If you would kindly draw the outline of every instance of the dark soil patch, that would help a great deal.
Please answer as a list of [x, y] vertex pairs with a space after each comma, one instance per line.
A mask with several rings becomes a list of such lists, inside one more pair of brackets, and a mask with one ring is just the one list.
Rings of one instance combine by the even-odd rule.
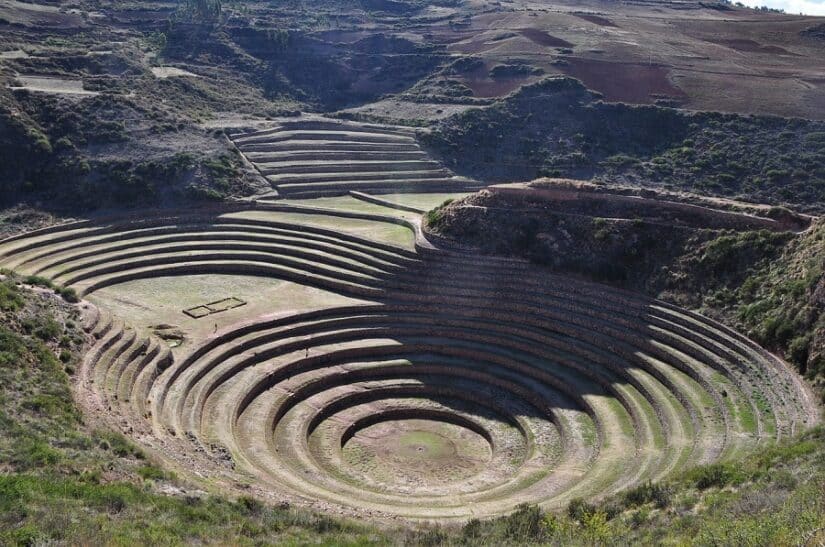
[[537, 44], [546, 47], [573, 47], [573, 44], [562, 39], [553, 36], [542, 30], [533, 28], [526, 28], [518, 30], [524, 37]]
[[568, 64], [559, 68], [567, 74], [580, 80], [590, 89], [600, 92], [610, 101], [635, 103], [639, 104], [652, 103], [657, 99], [665, 97], [679, 99], [685, 98], [686, 94], [668, 79], [669, 69], [659, 65], [644, 65], [632, 63], [624, 63], [587, 59], [567, 58]]
[[600, 26], [607, 27], [611, 27], [618, 28], [618, 26], [610, 20], [603, 17], [597, 15], [585, 14], [573, 14], [577, 17]]
[[540, 75], [544, 73], [543, 69], [526, 64], [517, 63], [515, 64], [503, 64], [494, 66], [489, 72], [489, 76], [494, 79], [501, 79], [523, 77], [533, 75]]
[[365, 10], [372, 12], [380, 12], [390, 14], [406, 14], [419, 10], [419, 5], [409, 2], [390, 0], [361, 0], [360, 3]]
[[[453, 64], [459, 81], [470, 89], [475, 97], [481, 98], [502, 97], [512, 92], [531, 81], [531, 76], [536, 76], [530, 72], [535, 68], [524, 65], [498, 65], [492, 69], [488, 64], [476, 59], [474, 63], [468, 62], [463, 63], [471, 70], [461, 70], [463, 64], [459, 62]], [[524, 67], [526, 71], [519, 74], [517, 70], [510, 73], [506, 70], [493, 71], [507, 66], [514, 68]]]
[[499, 97], [506, 95], [512, 92], [530, 81], [530, 77], [511, 77], [509, 78], [503, 78], [491, 79], [487, 78], [475, 79], [466, 79], [462, 82], [472, 90], [474, 96], [482, 98]]
[[802, 35], [808, 37], [820, 40], [825, 40], [825, 23], [823, 23], [818, 25], [810, 27], [801, 32]]

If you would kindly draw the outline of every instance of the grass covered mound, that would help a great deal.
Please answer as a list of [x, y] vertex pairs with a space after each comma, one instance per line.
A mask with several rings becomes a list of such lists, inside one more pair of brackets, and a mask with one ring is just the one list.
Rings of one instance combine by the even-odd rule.
[[[821, 389], [825, 387], [825, 223], [820, 218], [805, 232], [786, 239], [761, 232], [748, 232], [724, 235], [708, 242], [682, 257], [674, 268], [667, 291], [686, 304], [696, 306], [720, 319], [741, 329], [762, 345], [781, 353]], [[680, 279], [688, 280], [688, 285], [681, 285]]]
[[74, 214], [98, 209], [220, 200], [229, 195], [247, 195], [253, 192], [250, 180], [245, 174], [241, 157], [229, 145], [220, 131], [211, 133], [194, 126], [192, 120], [176, 121], [167, 127], [167, 118], [136, 99], [113, 94], [87, 98], [80, 101], [34, 93], [12, 93], [0, 89], [0, 206], [5, 207], [27, 203], [52, 211]]

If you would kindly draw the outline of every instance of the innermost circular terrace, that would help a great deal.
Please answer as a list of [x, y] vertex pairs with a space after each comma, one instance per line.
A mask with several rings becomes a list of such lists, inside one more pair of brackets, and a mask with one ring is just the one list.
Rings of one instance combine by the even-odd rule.
[[343, 445], [343, 460], [356, 471], [385, 483], [404, 485], [428, 485], [436, 482], [441, 484], [467, 480], [480, 472], [491, 461], [492, 447], [484, 436], [471, 429], [455, 424], [455, 420], [443, 421], [436, 419], [388, 419], [360, 429]]

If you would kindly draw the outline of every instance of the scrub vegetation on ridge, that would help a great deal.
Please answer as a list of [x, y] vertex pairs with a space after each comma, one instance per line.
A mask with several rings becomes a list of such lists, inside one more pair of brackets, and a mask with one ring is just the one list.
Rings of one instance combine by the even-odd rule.
[[489, 181], [522, 181], [544, 176], [600, 180], [605, 182], [736, 198], [757, 203], [792, 206], [798, 210], [825, 213], [825, 122], [785, 118], [701, 112], [691, 113], [660, 106], [635, 106], [604, 102], [575, 79], [551, 78], [524, 88], [486, 108], [469, 110], [440, 121], [433, 132], [425, 136], [426, 141], [456, 172]]

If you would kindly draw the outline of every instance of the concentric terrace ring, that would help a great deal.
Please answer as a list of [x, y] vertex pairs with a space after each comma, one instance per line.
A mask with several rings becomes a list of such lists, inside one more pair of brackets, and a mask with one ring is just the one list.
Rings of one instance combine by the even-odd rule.
[[112, 422], [186, 474], [232, 486], [248, 484], [257, 494], [350, 512], [418, 519], [470, 518], [503, 513], [524, 502], [559, 508], [575, 497], [598, 498], [646, 481], [664, 478], [692, 465], [729, 459], [815, 422], [816, 410], [800, 380], [780, 361], [734, 331], [700, 315], [637, 294], [548, 274], [525, 264], [419, 246], [414, 252], [346, 233], [283, 220], [273, 211], [271, 221], [237, 212], [231, 216], [207, 212], [80, 223], [0, 242], [1, 265], [50, 277], [85, 294], [132, 279], [208, 273], [268, 276], [362, 299], [364, 304], [329, 307], [260, 318], [215, 334], [196, 347], [175, 354], [159, 340], [133, 328], [100, 307], [87, 306], [86, 329], [97, 341], [88, 355], [80, 382]]

